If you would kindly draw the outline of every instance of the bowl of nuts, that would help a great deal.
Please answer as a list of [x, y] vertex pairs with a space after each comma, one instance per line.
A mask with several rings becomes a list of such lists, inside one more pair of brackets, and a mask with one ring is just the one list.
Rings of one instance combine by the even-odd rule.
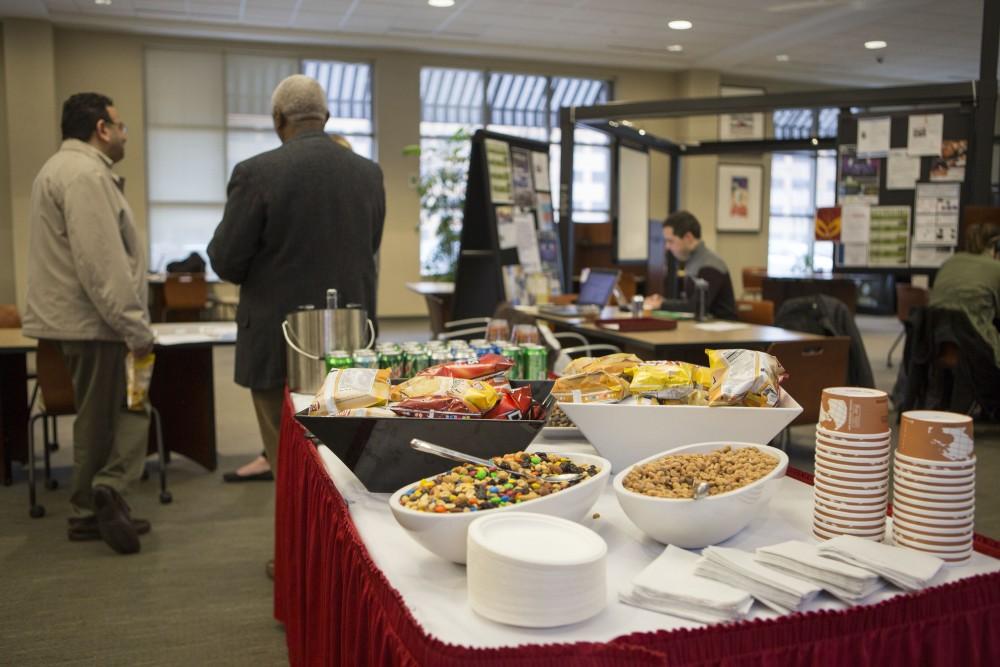
[[[471, 464], [461, 464], [446, 472], [411, 483], [395, 492], [389, 500], [391, 512], [398, 523], [413, 539], [438, 556], [457, 563], [466, 563], [467, 530], [470, 523], [485, 512], [491, 514], [523, 511], [555, 516], [574, 521], [581, 520], [602, 494], [610, 477], [611, 465], [607, 460], [597, 456], [577, 453], [562, 454], [521, 451], [491, 458], [497, 467], [489, 469]], [[569, 482], [549, 482], [543, 478], [564, 473], [579, 473], [580, 479]], [[529, 474], [532, 478], [515, 474], [519, 471]]]
[[788, 465], [788, 456], [779, 449], [753, 443], [721, 441], [688, 445], [654, 455], [629, 466], [615, 476], [613, 486], [619, 503], [630, 520], [645, 533], [659, 542], [685, 548], [698, 548], [719, 543], [737, 534], [765, 509]]

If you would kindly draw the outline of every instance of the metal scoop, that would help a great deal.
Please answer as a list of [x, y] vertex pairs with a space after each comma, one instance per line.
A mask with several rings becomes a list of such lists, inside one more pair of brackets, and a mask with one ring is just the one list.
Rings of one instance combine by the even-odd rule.
[[410, 441], [410, 446], [415, 450], [435, 455], [444, 458], [466, 463], [471, 463], [491, 469], [504, 470], [510, 474], [520, 476], [538, 482], [559, 483], [576, 481], [584, 476], [580, 473], [568, 473], [556, 475], [538, 476], [522, 471], [518, 471], [499, 467], [491, 460], [484, 459], [440, 446], [420, 439], [415, 438]]
[[703, 481], [698, 483], [694, 491], [694, 499], [697, 500], [707, 497], [709, 493], [711, 485], [708, 481]]

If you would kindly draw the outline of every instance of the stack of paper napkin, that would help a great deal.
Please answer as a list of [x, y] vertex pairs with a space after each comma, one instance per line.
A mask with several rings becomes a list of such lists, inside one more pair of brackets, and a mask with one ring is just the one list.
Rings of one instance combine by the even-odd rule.
[[942, 560], [934, 556], [885, 544], [845, 535], [837, 537], [819, 545], [818, 552], [822, 555], [875, 572], [894, 584], [906, 590], [920, 590], [927, 586], [944, 564]]
[[883, 585], [877, 574], [853, 565], [821, 556], [817, 546], [799, 541], [790, 541], [756, 549], [755, 560], [791, 576], [816, 584], [836, 597], [850, 604], [860, 603], [876, 592], [882, 589]]
[[635, 577], [632, 582], [618, 594], [622, 602], [646, 609], [705, 623], [711, 623], [738, 620], [745, 618], [754, 601], [747, 591], [695, 575], [695, 568], [699, 560], [698, 556], [675, 546], [668, 546], [661, 555]]
[[736, 549], [710, 546], [704, 549], [702, 558], [694, 569], [696, 574], [748, 591], [756, 599], [779, 613], [788, 613], [799, 610], [803, 605], [819, 594], [820, 588], [801, 579], [789, 576], [754, 560], [754, 554]]

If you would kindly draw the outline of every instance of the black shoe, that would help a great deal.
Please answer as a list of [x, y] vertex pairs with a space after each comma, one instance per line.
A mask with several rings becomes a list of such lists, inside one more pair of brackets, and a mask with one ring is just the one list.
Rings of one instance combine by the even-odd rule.
[[267, 471], [250, 475], [239, 475], [236, 471], [223, 474], [223, 481], [229, 483], [233, 483], [255, 481], [274, 481], [273, 471]]
[[[101, 536], [99, 530], [97, 518], [93, 515], [88, 517], [73, 517], [68, 519], [68, 539], [71, 541], [87, 541], [100, 540]], [[132, 524], [136, 531], [137, 535], [143, 535], [149, 533], [151, 529], [151, 525], [149, 521], [141, 518], [131, 518]]]
[[102, 539], [116, 552], [122, 554], [130, 554], [139, 552], [140, 546], [137, 532], [131, 521], [127, 504], [115, 490], [105, 485], [96, 485], [93, 489], [93, 497], [99, 532]]

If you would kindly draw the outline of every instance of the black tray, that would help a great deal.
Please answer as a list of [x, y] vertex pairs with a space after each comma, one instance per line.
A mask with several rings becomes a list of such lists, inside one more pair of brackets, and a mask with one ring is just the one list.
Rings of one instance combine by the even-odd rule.
[[[439, 419], [308, 416], [304, 410], [294, 417], [318, 440], [336, 454], [370, 492], [394, 492], [405, 485], [450, 469], [457, 463], [431, 455], [415, 451], [408, 444], [413, 437], [484, 458], [522, 450], [527, 447], [545, 424], [545, 420], [491, 420], [477, 419], [461, 420]], [[531, 385], [533, 399], [542, 403], [551, 391], [553, 381], [511, 381], [513, 387]]]

